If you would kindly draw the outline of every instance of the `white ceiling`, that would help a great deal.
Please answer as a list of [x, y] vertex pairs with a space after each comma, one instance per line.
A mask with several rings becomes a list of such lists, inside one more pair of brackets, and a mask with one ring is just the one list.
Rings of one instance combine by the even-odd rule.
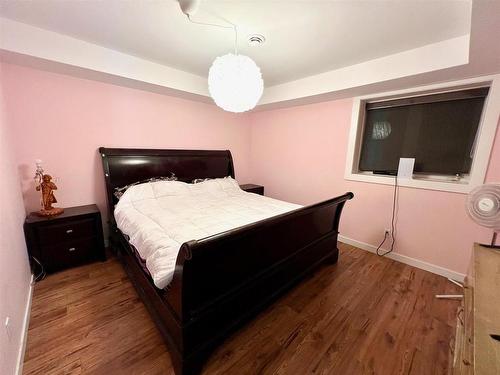
[[[267, 87], [283, 83], [449, 39], [468, 34], [471, 26], [471, 2], [467, 0], [345, 1], [214, 1], [205, 0], [193, 19], [206, 22], [222, 22], [210, 14], [220, 15], [237, 24], [240, 30], [239, 51], [253, 58], [261, 68]], [[181, 12], [176, 0], [138, 1], [120, 1], [114, 0], [98, 1], [39, 0], [35, 1], [0, 1], [0, 16], [70, 36], [174, 68], [205, 77], [213, 59], [232, 50], [233, 36], [230, 30], [197, 25], [189, 22]], [[262, 33], [268, 41], [261, 47], [249, 47], [244, 40], [250, 33]]]

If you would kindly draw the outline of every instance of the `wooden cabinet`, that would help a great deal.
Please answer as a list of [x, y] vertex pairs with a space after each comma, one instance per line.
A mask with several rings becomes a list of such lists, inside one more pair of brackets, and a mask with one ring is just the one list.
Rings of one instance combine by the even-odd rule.
[[87, 263], [96, 260], [105, 260], [104, 244], [100, 212], [96, 205], [65, 208], [64, 213], [58, 216], [49, 218], [38, 216], [32, 212], [26, 219], [24, 226], [25, 235], [32, 268], [36, 267], [40, 263], [46, 272], [53, 272]]
[[457, 311], [457, 320], [455, 340], [455, 346], [453, 364], [453, 369], [452, 373], [458, 375], [470, 375], [474, 374], [473, 361], [473, 300], [472, 302], [473, 294], [472, 288], [466, 283], [464, 289], [464, 298], [463, 302]]
[[500, 251], [491, 249], [475, 244], [472, 258], [465, 284], [463, 304], [459, 310], [457, 321], [457, 330], [454, 361], [453, 362], [453, 374], [460, 374], [493, 375], [500, 374], [500, 341], [494, 338], [500, 336]]
[[260, 185], [250, 184], [243, 184], [239, 187], [243, 190], [247, 192], [258, 194], [260, 195], [264, 195], [264, 187]]

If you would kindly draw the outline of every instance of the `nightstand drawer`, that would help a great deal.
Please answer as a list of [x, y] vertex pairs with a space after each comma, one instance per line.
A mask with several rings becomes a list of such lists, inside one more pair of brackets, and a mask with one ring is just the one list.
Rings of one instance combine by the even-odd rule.
[[37, 233], [40, 245], [57, 244], [75, 239], [77, 239], [94, 236], [95, 230], [95, 219], [91, 217], [84, 219], [69, 221], [59, 224], [53, 223], [49, 225], [44, 225], [37, 228]]
[[96, 248], [98, 244], [97, 238], [87, 238], [85, 239], [75, 240], [55, 245], [41, 247], [42, 256], [46, 263], [44, 265], [48, 271], [54, 271], [71, 267], [86, 263], [96, 259]]
[[63, 270], [63, 269], [93, 261], [106, 259], [104, 245], [100, 211], [95, 204], [75, 207], [66, 207], [61, 215], [54, 217], [42, 217], [34, 213], [30, 213], [25, 220], [24, 227], [28, 253], [30, 257], [32, 271], [37, 274], [41, 271], [40, 263], [47, 273]]

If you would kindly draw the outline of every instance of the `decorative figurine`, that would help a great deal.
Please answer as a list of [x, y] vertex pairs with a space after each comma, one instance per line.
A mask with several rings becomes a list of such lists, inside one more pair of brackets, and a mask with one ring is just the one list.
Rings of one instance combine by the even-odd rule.
[[57, 186], [51, 181], [52, 177], [49, 175], [43, 173], [43, 169], [41, 166], [41, 161], [37, 159], [36, 164], [36, 170], [35, 179], [37, 182], [36, 190], [41, 191], [42, 195], [41, 200], [41, 204], [42, 208], [37, 214], [41, 216], [55, 216], [60, 214], [65, 210], [62, 208], [52, 207], [52, 203], [58, 203], [53, 193], [53, 190], [57, 190]]

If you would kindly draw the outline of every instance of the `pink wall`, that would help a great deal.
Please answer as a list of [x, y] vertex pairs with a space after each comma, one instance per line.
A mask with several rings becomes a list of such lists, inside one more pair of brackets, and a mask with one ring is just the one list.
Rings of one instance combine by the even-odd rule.
[[[383, 236], [384, 228], [390, 228], [391, 209], [393, 188], [386, 185], [347, 181], [344, 177], [349, 129], [351, 120], [352, 100], [340, 100], [291, 108], [252, 113], [250, 117], [252, 129], [251, 149], [252, 161], [251, 168], [254, 182], [265, 185], [266, 195], [302, 204], [309, 204], [350, 191], [354, 192], [355, 198], [347, 203], [341, 223], [341, 234], [358, 241], [377, 246]], [[445, 192], [406, 188], [400, 188], [397, 226], [397, 243], [395, 252], [465, 274], [469, 260], [472, 241], [488, 241], [490, 233], [469, 220], [464, 209], [465, 195]], [[498, 131], [486, 181], [500, 181], [500, 132]]]
[[[349, 190], [355, 192], [356, 198], [347, 204], [341, 226], [342, 234], [352, 239], [374, 245], [378, 244], [385, 228], [389, 227], [392, 190], [391, 186], [348, 181], [343, 179], [352, 104], [351, 100], [334, 101], [291, 108], [238, 115], [227, 113], [214, 106], [88, 80], [71, 77], [13, 65], [3, 64], [3, 85], [10, 117], [10, 122], [27, 211], [37, 209], [39, 196], [33, 190], [33, 165], [36, 158], [43, 159], [46, 170], [59, 179], [57, 197], [62, 207], [96, 202], [105, 213], [104, 182], [97, 150], [98, 146], [119, 147], [232, 149], [239, 182], [253, 182], [265, 185], [267, 195], [294, 202], [307, 204], [337, 195]], [[466, 272], [472, 241], [488, 241], [489, 232], [472, 223], [464, 212], [465, 195], [417, 189], [401, 188], [400, 193], [396, 252], [462, 273]], [[500, 141], [497, 134], [487, 181], [500, 181]]]
[[25, 203], [28, 211], [38, 209], [39, 195], [33, 190], [34, 159], [43, 159], [45, 170], [57, 178], [58, 191], [55, 195], [61, 206], [70, 206], [97, 203], [104, 213], [106, 202], [101, 162], [97, 152], [98, 146], [117, 147], [219, 149], [230, 149], [233, 155], [237, 179], [242, 182], [250, 182], [249, 160], [250, 140], [250, 129], [242, 117], [222, 111], [215, 106], [63, 75], [12, 65], [4, 64], [4, 89], [6, 93], [6, 104], [11, 110], [11, 125], [15, 139], [14, 144], [23, 185]]
[[[12, 134], [8, 129], [9, 117], [4, 104], [4, 95], [0, 84], [0, 219], [0, 351], [0, 374], [14, 374], [19, 356], [23, 335], [23, 324], [29, 295], [31, 273], [29, 267], [23, 231], [23, 224], [25, 215], [19, 178], [12, 149]], [[10, 317], [10, 329], [13, 335], [9, 338], [4, 328], [4, 323], [7, 316]], [[3, 79], [3, 72], [0, 65], [0, 83]]]

